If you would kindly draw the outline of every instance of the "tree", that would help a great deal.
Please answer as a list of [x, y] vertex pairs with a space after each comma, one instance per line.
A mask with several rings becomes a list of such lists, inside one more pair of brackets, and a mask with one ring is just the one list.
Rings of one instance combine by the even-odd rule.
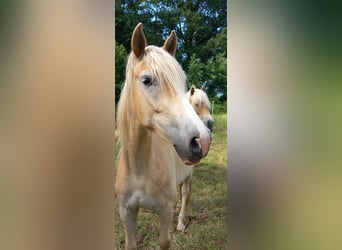
[[188, 74], [189, 85], [194, 84], [198, 87], [204, 85], [206, 88], [207, 95], [212, 98], [217, 97], [217, 100], [221, 102], [225, 101], [227, 97], [227, 76], [226, 32], [226, 28], [223, 28], [220, 33], [210, 39], [207, 44], [203, 46], [203, 50], [207, 50], [209, 54], [213, 55], [207, 60], [203, 62], [199, 56], [195, 52], [191, 57], [189, 61]]
[[193, 54], [190, 59], [188, 73], [187, 77], [188, 77], [189, 86], [190, 85], [194, 85], [197, 87], [204, 84], [203, 80], [205, 74], [206, 68], [205, 64], [201, 62], [199, 58], [196, 57], [196, 54]]
[[125, 69], [126, 61], [128, 56], [127, 52], [125, 48], [122, 44], [117, 43], [117, 41], [115, 41], [115, 99], [116, 101], [119, 100], [120, 93], [125, 79]]
[[[175, 30], [178, 38], [178, 45], [176, 57], [181, 64], [183, 68], [188, 74], [189, 84], [193, 82], [198, 86], [206, 83], [206, 85], [209, 97], [220, 97], [219, 99], [226, 98], [226, 59], [227, 55], [226, 50], [227, 43], [226, 38], [227, 33], [226, 24], [227, 2], [222, 0], [175, 0], [159, 1], [153, 0], [141, 1], [131, 0], [125, 1], [120, 0], [115, 1], [116, 13], [115, 28], [116, 26], [116, 39], [119, 44], [123, 45], [127, 52], [130, 52], [130, 41], [132, 32], [134, 28], [139, 22], [143, 22], [146, 37], [149, 43], [161, 46], [166, 38], [172, 30]], [[116, 67], [121, 67], [117, 64], [123, 65], [123, 61], [116, 62]]]

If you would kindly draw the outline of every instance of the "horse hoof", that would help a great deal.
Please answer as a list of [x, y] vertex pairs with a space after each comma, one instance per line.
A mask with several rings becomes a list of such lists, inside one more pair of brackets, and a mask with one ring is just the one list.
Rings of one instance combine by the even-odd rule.
[[177, 226], [177, 230], [182, 232], [183, 234], [185, 230], [185, 228], [186, 228], [184, 224], [178, 224]]

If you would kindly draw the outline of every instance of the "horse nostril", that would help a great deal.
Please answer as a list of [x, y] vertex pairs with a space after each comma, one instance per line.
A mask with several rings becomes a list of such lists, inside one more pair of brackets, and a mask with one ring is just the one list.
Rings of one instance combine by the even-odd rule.
[[197, 137], [193, 137], [190, 142], [190, 151], [196, 155], [202, 156], [200, 155], [202, 155], [202, 151], [200, 146], [197, 140], [199, 138]]
[[207, 127], [211, 130], [213, 126], [214, 122], [213, 120], [208, 120], [207, 125]]

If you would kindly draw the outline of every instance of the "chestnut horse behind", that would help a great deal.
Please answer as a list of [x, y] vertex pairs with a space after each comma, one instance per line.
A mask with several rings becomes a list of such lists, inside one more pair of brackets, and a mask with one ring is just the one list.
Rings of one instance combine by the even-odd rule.
[[176, 195], [177, 187], [184, 179], [178, 179], [184, 177], [176, 172], [179, 167], [186, 168], [190, 165], [198, 162], [207, 155], [210, 145], [211, 133], [197, 115], [185, 96], [185, 87], [186, 77], [181, 67], [174, 57], [177, 43], [175, 33], [172, 31], [162, 48], [154, 46], [148, 46], [142, 28], [142, 24], [138, 24], [133, 33], [131, 43], [132, 51], [127, 62], [125, 82], [118, 105], [117, 119], [118, 135], [121, 146], [118, 157], [116, 183], [116, 191], [119, 202], [120, 217], [125, 229], [125, 249], [136, 249], [136, 233], [138, 209], [143, 207], [157, 213], [160, 218], [160, 227], [159, 244], [161, 249], [169, 249], [171, 237], [170, 232], [173, 213], [173, 202]]

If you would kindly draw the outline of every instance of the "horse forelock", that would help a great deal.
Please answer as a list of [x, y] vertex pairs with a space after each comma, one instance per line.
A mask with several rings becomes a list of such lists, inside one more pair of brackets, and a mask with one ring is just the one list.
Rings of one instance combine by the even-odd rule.
[[204, 91], [199, 89], [195, 89], [194, 96], [193, 94], [191, 98], [192, 102], [194, 102], [203, 103], [209, 110], [211, 109], [211, 105], [207, 95]]
[[167, 91], [176, 92], [182, 97], [185, 93], [186, 87], [185, 82], [186, 84], [186, 76], [183, 70], [177, 60], [167, 52], [163, 49], [152, 45], [145, 47], [145, 55], [143, 59], [150, 67], [153, 75], [159, 83], [163, 91]]

